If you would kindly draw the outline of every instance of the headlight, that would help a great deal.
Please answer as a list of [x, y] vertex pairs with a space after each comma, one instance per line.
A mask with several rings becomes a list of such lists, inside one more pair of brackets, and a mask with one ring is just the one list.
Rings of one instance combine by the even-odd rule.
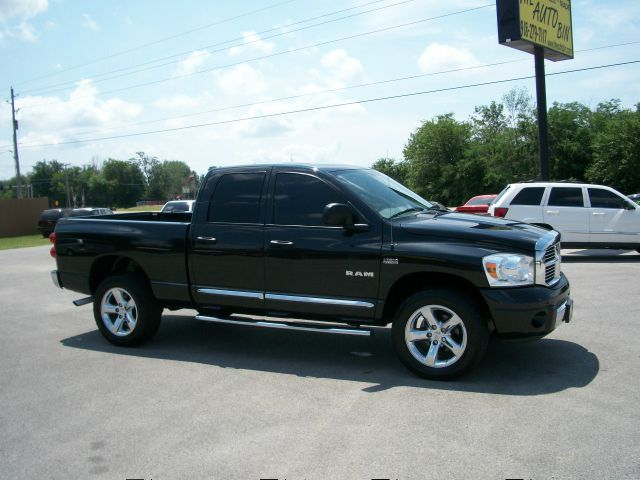
[[503, 287], [532, 285], [534, 282], [534, 258], [525, 255], [504, 253], [487, 256], [483, 258], [483, 265], [486, 276], [491, 287]]

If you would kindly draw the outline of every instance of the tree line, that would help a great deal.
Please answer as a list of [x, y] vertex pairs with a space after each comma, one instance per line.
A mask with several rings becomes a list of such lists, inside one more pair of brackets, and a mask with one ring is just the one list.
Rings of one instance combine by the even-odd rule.
[[[501, 101], [476, 107], [473, 114], [465, 121], [457, 121], [452, 114], [439, 115], [426, 121], [410, 135], [403, 151], [403, 159], [380, 158], [372, 166], [406, 185], [427, 199], [438, 201], [450, 206], [460, 205], [474, 195], [498, 193], [509, 183], [539, 179], [538, 146], [536, 112], [527, 90], [511, 90]], [[635, 110], [623, 108], [619, 100], [614, 99], [597, 104], [595, 110], [578, 102], [554, 103], [548, 112], [551, 179], [605, 184], [627, 194], [640, 193], [640, 103], [636, 104]]]
[[[94, 162], [80, 167], [67, 165], [57, 160], [43, 160], [36, 163], [28, 174], [22, 177], [23, 195], [30, 187], [33, 197], [48, 197], [51, 206], [69, 207], [94, 206], [121, 208], [134, 206], [140, 200], [163, 201], [178, 198], [194, 198], [202, 178], [183, 161], [169, 160], [161, 161], [142, 152], [137, 152], [136, 156], [127, 160], [109, 159], [100, 164]], [[15, 178], [1, 183], [0, 198], [15, 198]]]

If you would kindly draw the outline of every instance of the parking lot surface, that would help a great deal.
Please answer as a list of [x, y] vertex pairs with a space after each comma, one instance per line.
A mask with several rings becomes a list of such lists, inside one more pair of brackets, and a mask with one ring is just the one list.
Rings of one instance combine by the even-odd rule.
[[117, 348], [104, 341], [93, 322], [91, 306], [75, 308], [71, 302], [82, 295], [53, 287], [49, 274], [55, 265], [45, 246], [0, 252], [0, 479], [126, 479], [373, 479], [525, 478], [530, 479], [640, 479], [640, 380], [640, 305], [640, 254], [607, 250], [563, 251], [563, 269], [571, 281], [575, 309], [572, 323], [563, 325], [542, 341], [527, 343], [492, 342], [483, 364], [455, 382], [433, 382], [416, 378], [400, 364], [392, 349], [389, 329], [378, 329], [372, 339], [301, 332], [276, 331], [197, 322], [191, 311], [165, 312], [159, 333], [148, 345], [134, 349]]

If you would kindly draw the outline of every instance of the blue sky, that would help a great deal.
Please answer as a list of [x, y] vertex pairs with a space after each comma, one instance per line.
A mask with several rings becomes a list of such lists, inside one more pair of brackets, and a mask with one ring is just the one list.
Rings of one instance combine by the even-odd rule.
[[[498, 101], [513, 87], [523, 88], [535, 97], [533, 79], [243, 121], [239, 119], [533, 75], [533, 56], [498, 45], [495, 4], [485, 0], [362, 0], [322, 1], [298, 0], [192, 1], [170, 2], [146, 1], [0, 0], [1, 94], [7, 100], [11, 84], [17, 93], [21, 171], [26, 173], [37, 161], [45, 159], [80, 165], [112, 158], [127, 159], [140, 150], [162, 159], [184, 160], [201, 174], [210, 166], [284, 161], [345, 163], [368, 166], [384, 155], [400, 159], [409, 134], [434, 115], [453, 112], [458, 120], [466, 120], [476, 106]], [[640, 60], [640, 43], [609, 48], [596, 48], [640, 41], [637, 0], [604, 2], [588, 0], [572, 2], [575, 60], [546, 64], [547, 73]], [[594, 107], [601, 101], [618, 97], [629, 109], [640, 101], [640, 63], [627, 66], [547, 77], [547, 102], [581, 102]], [[3, 101], [0, 107], [0, 180], [15, 175], [11, 150], [10, 107]], [[217, 125], [107, 140], [96, 139], [212, 123]], [[354, 88], [344, 88], [412, 76], [416, 78]]]

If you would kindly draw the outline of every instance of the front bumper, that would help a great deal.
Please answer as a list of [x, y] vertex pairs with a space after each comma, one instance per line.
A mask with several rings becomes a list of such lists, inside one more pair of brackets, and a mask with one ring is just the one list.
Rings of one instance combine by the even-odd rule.
[[550, 333], [562, 323], [567, 323], [571, 320], [573, 312], [573, 302], [570, 296], [570, 285], [563, 273], [560, 279], [553, 287], [535, 286], [517, 288], [483, 289], [481, 292], [489, 308], [498, 336], [505, 338], [513, 338], [542, 337]]

